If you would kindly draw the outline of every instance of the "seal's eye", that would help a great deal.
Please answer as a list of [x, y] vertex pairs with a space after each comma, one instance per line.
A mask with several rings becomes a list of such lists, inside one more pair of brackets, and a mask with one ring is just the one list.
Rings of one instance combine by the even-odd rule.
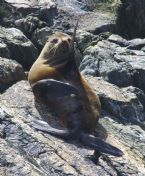
[[71, 39], [69, 38], [68, 37], [68, 42], [71, 43]]
[[58, 39], [53, 39], [51, 42], [51, 43], [56, 44], [58, 41]]

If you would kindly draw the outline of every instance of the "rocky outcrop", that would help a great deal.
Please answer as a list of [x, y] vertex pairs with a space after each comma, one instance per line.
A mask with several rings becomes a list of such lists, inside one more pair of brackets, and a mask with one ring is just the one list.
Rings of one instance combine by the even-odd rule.
[[143, 91], [137, 88], [131, 86], [124, 88], [120, 88], [105, 81], [101, 78], [91, 77], [86, 76], [91, 85], [97, 92], [97, 93], [100, 97], [103, 109], [106, 110], [117, 118], [122, 119], [124, 123], [128, 123], [130, 122], [140, 124], [144, 123], [145, 119], [144, 106], [145, 108], [145, 95]]
[[40, 48], [42, 48], [45, 44], [48, 39], [49, 36], [52, 35], [53, 32], [52, 31], [50, 27], [43, 27], [45, 28], [37, 29], [37, 32], [36, 30], [34, 34], [33, 32], [32, 39], [32, 40], [36, 45], [37, 46]]
[[4, 58], [1, 58], [0, 56], [0, 92], [3, 91], [10, 86], [18, 81], [25, 79], [26, 75], [25, 77], [24, 71], [21, 65], [16, 62], [16, 61]]
[[[9, 54], [11, 59], [18, 61], [21, 65], [22, 64], [25, 69], [31, 68], [30, 67], [36, 58], [37, 58], [38, 54], [37, 48], [33, 45], [31, 41], [19, 30], [15, 28], [8, 28], [0, 27], [0, 40], [7, 46], [7, 50], [9, 51], [6, 55], [2, 56], [4, 55], [2, 53], [1, 57], [5, 57]], [[8, 57], [9, 59], [9, 56]]]
[[[144, 147], [145, 133], [141, 128], [141, 127], [134, 124], [126, 123], [125, 126], [120, 116], [110, 117], [106, 112], [102, 113], [102, 117], [100, 120], [100, 125], [97, 126], [96, 131], [97, 135], [102, 136], [107, 136], [107, 141], [119, 147], [124, 152], [124, 156], [120, 158], [113, 157], [102, 155], [97, 165], [91, 160], [92, 151], [76, 141], [65, 141], [61, 139], [58, 139], [50, 135], [34, 130], [31, 126], [31, 121], [35, 118], [47, 118], [48, 122], [53, 125], [58, 125], [56, 116], [51, 110], [35, 101], [29, 85], [27, 81], [22, 81], [9, 88], [6, 92], [0, 96], [0, 119], [1, 123], [0, 127], [1, 145], [0, 143], [1, 166], [0, 173], [6, 173], [6, 175], [46, 175], [88, 175], [97, 176], [111, 175], [115, 176], [120, 175], [143, 175], [145, 171], [144, 164], [145, 151]], [[119, 103], [122, 101], [122, 108], [128, 101], [121, 91], [113, 89], [112, 96], [109, 90], [102, 89], [103, 85], [105, 88], [107, 83], [103, 82], [94, 86], [96, 92], [102, 91], [101, 96], [108, 101], [105, 97], [119, 97], [117, 100], [111, 100]], [[100, 79], [88, 77], [91, 82], [98, 81]], [[120, 96], [121, 100], [119, 100]]]
[[81, 30], [77, 30], [76, 39], [78, 45], [81, 52], [83, 53], [86, 48], [90, 46], [93, 41], [97, 41], [96, 42], [98, 41], [98, 37], [88, 32]]
[[14, 0], [4, 0], [3, 4], [7, 3], [9, 7], [10, 10], [12, 10], [13, 19], [15, 19], [15, 20], [23, 16], [24, 17], [28, 16], [26, 15], [33, 13], [31, 14], [39, 16], [41, 20], [47, 21], [51, 20], [49, 15], [51, 15], [51, 10], [56, 8], [56, 6], [54, 2], [50, 0], [38, 0], [40, 1], [34, 0], [18, 0], [20, 1]]
[[0, 44], [0, 57], [10, 58], [10, 52], [6, 43], [4, 43], [1, 39]]
[[48, 26], [48, 24], [46, 22], [42, 21], [37, 17], [31, 16], [27, 16], [29, 17], [19, 19], [15, 21], [15, 26], [23, 32], [27, 37], [31, 39], [32, 34], [37, 30], [37, 29], [42, 28], [46, 26]]
[[99, 44], [90, 47], [86, 50], [84, 59], [81, 64], [80, 69], [84, 74], [92, 75], [93, 76], [97, 75], [101, 76], [107, 81], [121, 87], [124, 87], [132, 85], [132, 86], [137, 87], [141, 89], [145, 92], [145, 85], [143, 80], [145, 79], [145, 52], [143, 51], [144, 45], [144, 39], [136, 39], [128, 41], [118, 36], [114, 35], [113, 35], [109, 37], [108, 41], [104, 40], [97, 43]]

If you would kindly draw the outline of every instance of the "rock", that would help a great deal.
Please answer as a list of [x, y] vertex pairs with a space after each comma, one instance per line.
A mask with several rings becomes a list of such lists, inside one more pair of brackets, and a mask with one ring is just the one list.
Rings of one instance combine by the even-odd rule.
[[126, 48], [130, 49], [139, 50], [145, 46], [145, 39], [136, 38], [136, 39], [129, 40], [128, 43], [128, 47]]
[[[120, 143], [123, 144], [124, 148], [124, 152], [125, 150], [128, 154], [126, 155], [125, 153], [125, 158], [127, 158], [127, 160], [121, 161], [119, 158], [117, 162], [112, 159], [111, 160], [109, 159], [112, 165], [115, 165], [120, 175], [134, 175], [143, 176], [145, 171], [144, 158], [145, 153], [144, 152], [145, 147], [144, 144], [145, 131], [140, 127], [136, 125], [131, 124], [125, 125], [112, 119], [109, 115], [105, 115], [105, 117], [100, 119], [100, 122], [109, 133], [113, 134], [113, 138], [115, 137], [119, 138]], [[119, 166], [117, 166], [119, 161], [120, 162], [123, 163]], [[133, 164], [134, 166], [131, 165]], [[133, 163], [134, 161], [134, 165]]]
[[76, 13], [85, 13], [85, 11], [89, 11], [89, 7], [87, 2], [84, 0], [80, 0], [82, 1], [78, 0], [68, 1], [60, 0], [56, 0], [56, 2], [59, 8], [60, 8], [66, 11], [70, 11]]
[[98, 60], [94, 57], [89, 55], [86, 55], [80, 65], [80, 71], [83, 73], [81, 74], [95, 76], [99, 76], [99, 64]]
[[[99, 34], [103, 32], [113, 32], [114, 30], [114, 24], [112, 19], [109, 13], [105, 12], [101, 12], [97, 11], [96, 12], [90, 13], [88, 13], [80, 15], [79, 25], [79, 29], [87, 31], [92, 33], [96, 35], [97, 34]], [[90, 22], [91, 20], [91, 24]]]
[[19, 62], [25, 69], [29, 69], [33, 62], [34, 62], [38, 55], [38, 50], [36, 48], [28, 38], [19, 30], [15, 28], [8, 28], [0, 27], [0, 40], [2, 40], [8, 47], [9, 52], [10, 50], [10, 58]]
[[20, 1], [14, 0], [5, 0], [6, 2], [19, 9], [20, 8], [27, 8], [25, 9], [30, 8], [37, 8], [40, 7], [38, 8], [43, 7], [49, 8], [55, 6], [55, 3], [50, 0], [40, 0], [39, 2], [36, 0], [18, 0]]
[[10, 52], [7, 45], [3, 42], [0, 42], [0, 57], [10, 58]]
[[0, 57], [0, 92], [3, 91], [10, 86], [18, 81], [23, 80], [25, 77], [24, 71], [21, 65], [19, 64], [15, 61]]
[[90, 44], [91, 46], [91, 44], [94, 40], [98, 41], [98, 37], [88, 32], [80, 30], [77, 30], [76, 39], [76, 40], [78, 44], [79, 48], [83, 54], [84, 49], [85, 50]]
[[15, 22], [15, 26], [21, 30], [28, 38], [32, 38], [31, 37], [34, 31], [40, 28], [42, 28], [48, 25], [46, 24], [48, 23], [40, 21], [38, 17], [28, 16], [28, 17], [16, 20]]
[[108, 39], [109, 41], [117, 44], [121, 46], [125, 46], [124, 47], [128, 45], [128, 41], [120, 36], [118, 35], [113, 35], [115, 34], [111, 35]]
[[[79, 19], [79, 23], [78, 30], [86, 31], [91, 33], [94, 34], [100, 34], [100, 33], [114, 30], [114, 23], [111, 16], [110, 17], [110, 13], [106, 12], [99, 11], [95, 10], [94, 12], [91, 12], [87, 10], [87, 4], [92, 2], [90, 2], [85, 0], [83, 1], [76, 1], [78, 0], [71, 1], [67, 1], [57, 0], [56, 3], [58, 4], [57, 7], [57, 18], [54, 19], [54, 26], [53, 24], [54, 29], [58, 29], [64, 31], [62, 32], [66, 32], [75, 26], [77, 20]], [[82, 7], [85, 6], [85, 8]], [[91, 24], [90, 22], [91, 20]]]
[[145, 94], [140, 89], [132, 87], [128, 87], [120, 89], [120, 88], [105, 81], [101, 78], [97, 77], [87, 77], [88, 80], [92, 87], [93, 87], [100, 97], [103, 109], [106, 110], [113, 115], [118, 119], [122, 119], [124, 123], [127, 122], [131, 122], [135, 124], [139, 122], [140, 123], [144, 122], [145, 120], [144, 106], [145, 106], [144, 102], [145, 98]]
[[[145, 92], [145, 85], [143, 80], [145, 79], [145, 53], [141, 50], [133, 50], [134, 47], [137, 48], [142, 45], [143, 48], [144, 39], [142, 39], [142, 41], [138, 39], [134, 40], [127, 41], [127, 40], [121, 38], [121, 37], [115, 35], [113, 35], [109, 37], [108, 41], [104, 40], [103, 41], [99, 41], [97, 45], [89, 47], [85, 52], [85, 55], [83, 60], [80, 66], [80, 71], [81, 69], [82, 73], [94, 76], [98, 75], [103, 77], [103, 79], [120, 87], [126, 87], [131, 85], [135, 87], [137, 87], [141, 89]], [[138, 44], [136, 42], [136, 47], [134, 43], [137, 40]], [[132, 46], [133, 48], [130, 47]]]
[[[145, 171], [144, 164], [144, 159], [145, 155], [144, 150], [145, 133], [139, 126], [127, 124], [124, 126], [120, 120], [120, 118], [116, 121], [112, 119], [104, 113], [97, 128], [96, 130], [102, 133], [107, 133], [108, 137], [107, 140], [114, 145], [120, 148], [124, 152], [124, 156], [120, 158], [112, 157], [103, 155], [99, 160], [99, 164], [94, 164], [87, 155], [91, 155], [93, 151], [90, 151], [81, 144], [76, 141], [68, 141], [56, 138], [48, 134], [34, 130], [30, 125], [31, 121], [35, 118], [40, 118], [44, 117], [49, 119], [50, 124], [56, 120], [53, 124], [55, 126], [57, 119], [46, 106], [39, 104], [35, 101], [29, 85], [27, 81], [22, 81], [9, 88], [6, 92], [0, 96], [0, 119], [1, 123], [0, 128], [1, 133], [0, 152], [1, 172], [10, 175], [81, 175], [101, 176], [108, 175], [116, 176], [119, 175], [131, 175], [135, 176], [138, 175], [143, 176]], [[92, 82], [96, 79], [87, 78]], [[97, 85], [94, 83], [95, 89], [97, 89]], [[108, 89], [103, 89], [102, 91]]]
[[48, 39], [48, 37], [52, 35], [52, 31], [51, 28], [47, 27], [43, 27], [45, 28], [38, 29], [34, 32], [36, 33], [33, 33], [32, 38], [32, 40], [35, 44], [36, 42], [36, 45], [40, 48], [41, 47], [42, 48], [45, 44]]
[[8, 26], [9, 27], [14, 26], [15, 20], [20, 20], [18, 19], [24, 18], [30, 15], [31, 16], [37, 17], [41, 20], [46, 22], [50, 25], [52, 25], [53, 21], [54, 14], [56, 14], [56, 5], [53, 1], [49, 0], [39, 0], [41, 1], [33, 0], [19, 0], [21, 1], [13, 0], [5, 0], [1, 3], [4, 8], [6, 14], [7, 13], [11, 15], [7, 15], [5, 19], [3, 20], [4, 22], [3, 24]]

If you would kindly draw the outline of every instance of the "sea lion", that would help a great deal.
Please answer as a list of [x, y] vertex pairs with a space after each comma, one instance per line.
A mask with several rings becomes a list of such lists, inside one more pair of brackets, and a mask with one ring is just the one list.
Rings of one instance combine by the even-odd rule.
[[74, 51], [74, 37], [72, 38], [67, 34], [60, 32], [55, 32], [47, 41], [43, 49], [38, 58], [32, 66], [29, 72], [28, 77], [31, 86], [35, 96], [38, 99], [49, 106], [54, 107], [63, 124], [65, 128], [61, 130], [52, 127], [47, 123], [43, 121], [39, 120], [33, 121], [32, 126], [36, 129], [53, 135], [59, 137], [70, 139], [77, 139], [81, 142], [93, 149], [95, 149], [96, 153], [104, 153], [116, 156], [122, 156], [123, 152], [119, 149], [109, 144], [97, 137], [93, 136], [94, 131], [99, 118], [101, 109], [100, 102], [98, 96], [94, 92], [85, 79], [80, 73], [75, 62]]

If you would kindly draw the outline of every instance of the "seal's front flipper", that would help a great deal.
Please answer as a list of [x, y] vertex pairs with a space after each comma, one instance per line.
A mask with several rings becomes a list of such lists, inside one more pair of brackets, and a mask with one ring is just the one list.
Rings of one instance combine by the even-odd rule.
[[85, 144], [93, 149], [95, 149], [97, 152], [111, 155], [118, 157], [121, 157], [123, 154], [123, 152], [119, 149], [108, 143], [99, 138], [92, 135], [87, 134], [83, 133], [81, 133], [80, 138], [81, 141]]
[[74, 95], [78, 95], [78, 89], [71, 85], [70, 84], [59, 81], [52, 79], [44, 79], [39, 81], [38, 81], [34, 84], [32, 85], [32, 89], [35, 94], [39, 93], [40, 96], [44, 97], [44, 98], [48, 96], [53, 98], [57, 98], [67, 96], [71, 96], [72, 94]]
[[69, 130], [65, 129], [59, 130], [61, 129], [54, 128], [52, 127], [47, 123], [43, 121], [39, 120], [34, 120], [31, 122], [31, 126], [38, 130], [42, 131], [42, 132], [50, 134], [54, 136], [63, 138], [63, 139], [67, 138], [66, 139], [71, 137], [74, 132], [74, 131]]

